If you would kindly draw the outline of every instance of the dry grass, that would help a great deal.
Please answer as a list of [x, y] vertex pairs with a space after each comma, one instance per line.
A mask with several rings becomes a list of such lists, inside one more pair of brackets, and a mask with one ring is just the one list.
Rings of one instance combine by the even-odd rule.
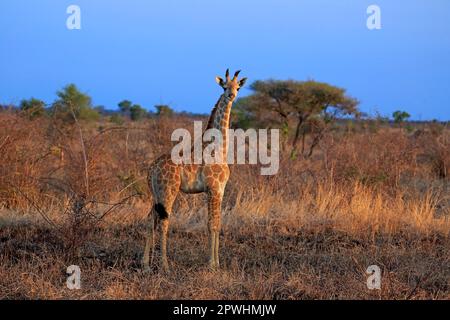
[[[203, 195], [180, 195], [171, 224], [169, 239], [169, 258], [172, 271], [166, 275], [141, 273], [139, 264], [144, 242], [145, 218], [151, 202], [145, 182], [145, 168], [157, 154], [168, 149], [171, 130], [176, 127], [189, 127], [189, 119], [153, 120], [123, 128], [110, 129], [99, 135], [99, 127], [108, 128], [110, 124], [83, 125], [88, 160], [90, 192], [97, 202], [88, 207], [95, 218], [109, 206], [100, 202], [114, 203], [135, 192], [143, 194], [126, 201], [118, 210], [99, 220], [88, 220], [81, 234], [77, 226], [69, 194], [84, 193], [84, 167], [76, 129], [64, 127], [64, 135], [47, 120], [29, 121], [12, 114], [0, 114], [0, 204], [0, 299], [175, 299], [450, 299], [450, 197], [448, 175], [448, 131], [411, 136], [387, 127], [375, 132], [334, 132], [323, 142], [317, 155], [310, 160], [292, 160], [283, 155], [279, 174], [272, 177], [259, 176], [255, 166], [234, 166], [226, 192], [220, 253], [222, 265], [220, 271], [212, 272], [207, 269], [206, 207]], [[367, 290], [365, 269], [374, 263], [382, 268], [382, 290]], [[82, 290], [70, 290], [65, 287], [67, 265], [80, 265], [82, 273]], [[36, 209], [42, 210], [56, 227], [44, 221]], [[74, 237], [82, 237], [75, 245], [70, 241]], [[60, 150], [66, 155], [61, 160]]]

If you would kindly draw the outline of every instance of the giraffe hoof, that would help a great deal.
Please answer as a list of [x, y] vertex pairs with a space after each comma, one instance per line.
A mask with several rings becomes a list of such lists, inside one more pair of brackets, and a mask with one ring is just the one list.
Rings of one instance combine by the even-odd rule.
[[149, 274], [151, 272], [151, 268], [148, 266], [144, 266], [142, 270], [143, 273], [145, 274]]
[[218, 269], [218, 265], [214, 262], [211, 261], [209, 264], [209, 270], [212, 271], [217, 271]]
[[169, 273], [169, 266], [167, 262], [163, 262], [161, 265], [161, 271], [166, 274]]

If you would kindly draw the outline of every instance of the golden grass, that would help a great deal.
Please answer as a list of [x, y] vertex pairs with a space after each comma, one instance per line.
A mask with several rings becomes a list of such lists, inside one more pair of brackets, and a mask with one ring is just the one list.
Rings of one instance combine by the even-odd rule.
[[[222, 268], [217, 272], [207, 271], [207, 258], [206, 208], [202, 206], [199, 210], [189, 210], [171, 217], [171, 230], [169, 238], [169, 254], [172, 271], [167, 275], [155, 273], [147, 275], [140, 273], [139, 261], [143, 246], [147, 205], [140, 203], [123, 208], [114, 216], [110, 216], [95, 233], [94, 237], [84, 244], [79, 256], [67, 256], [60, 241], [43, 222], [35, 218], [12, 219], [9, 225], [3, 224], [1, 229], [0, 298], [30, 298], [57, 299], [61, 298], [108, 299], [313, 299], [355, 298], [360, 299], [450, 298], [449, 292], [450, 222], [448, 216], [435, 217], [434, 207], [438, 199], [426, 193], [422, 199], [404, 200], [401, 196], [389, 200], [380, 193], [375, 193], [356, 183], [351, 190], [342, 190], [333, 186], [320, 185], [316, 192], [305, 192], [297, 200], [283, 201], [277, 194], [268, 195], [263, 192], [252, 195], [253, 200], [240, 200], [235, 207], [224, 212], [221, 248]], [[82, 272], [82, 290], [72, 292], [66, 288], [64, 271], [70, 263], [80, 265]], [[372, 264], [378, 264], [383, 269], [382, 290], [367, 290], [365, 269]], [[12, 218], [10, 212], [4, 220]]]
[[[179, 195], [172, 218], [169, 236], [169, 257], [171, 272], [165, 275], [157, 272], [143, 274], [139, 268], [144, 243], [145, 219], [152, 202], [145, 184], [145, 169], [155, 156], [171, 145], [156, 138], [170, 131], [173, 126], [189, 126], [187, 120], [177, 119], [172, 122], [139, 124], [141, 131], [133, 126], [109, 133], [87, 148], [91, 192], [102, 201], [115, 203], [128, 194], [139, 190], [142, 196], [126, 201], [119, 209], [95, 224], [88, 220], [80, 230], [70, 209], [69, 195], [59, 187], [68, 183], [72, 189], [83, 190], [83, 163], [80, 159], [76, 136], [52, 138], [46, 122], [29, 122], [10, 114], [0, 116], [1, 177], [0, 184], [0, 299], [337, 299], [450, 299], [450, 197], [448, 180], [437, 177], [433, 161], [422, 160], [432, 142], [423, 143], [385, 128], [378, 133], [358, 132], [350, 136], [335, 132], [312, 160], [291, 160], [283, 154], [279, 175], [271, 177], [258, 176], [258, 168], [250, 166], [234, 166], [224, 200], [220, 255], [222, 268], [216, 272], [207, 270], [207, 214], [204, 195]], [[82, 272], [82, 290], [66, 289], [66, 267], [73, 264], [79, 265]], [[366, 268], [374, 263], [382, 269], [382, 290], [368, 290]], [[67, 150], [64, 162], [50, 151], [54, 143]], [[46, 223], [37, 211], [36, 205], [54, 222], [58, 230]], [[96, 127], [85, 126], [86, 139], [96, 135]], [[104, 212], [108, 205], [98, 204], [92, 207], [92, 212]], [[27, 200], [11, 186], [11, 182], [31, 198]], [[52, 177], [52, 185], [42, 177]], [[71, 243], [73, 237], [79, 237], [78, 242]]]

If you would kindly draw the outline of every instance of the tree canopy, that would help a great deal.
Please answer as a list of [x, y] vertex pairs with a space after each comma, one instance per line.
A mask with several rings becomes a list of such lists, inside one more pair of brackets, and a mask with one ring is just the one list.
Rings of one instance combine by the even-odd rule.
[[130, 110], [130, 116], [131, 120], [136, 121], [138, 121], [142, 119], [146, 116], [147, 112], [146, 111], [143, 107], [138, 104], [134, 104], [130, 107], [129, 112]]
[[330, 124], [340, 117], [351, 116], [359, 116], [357, 106], [359, 101], [347, 95], [345, 89], [321, 82], [310, 80], [304, 81], [284, 80], [255, 81], [250, 87], [253, 92], [250, 96], [239, 99], [235, 113], [239, 121], [244, 119], [248, 123], [252, 122], [265, 127], [271, 127], [276, 126], [281, 127], [286, 134], [293, 132], [292, 147], [293, 153], [296, 149], [300, 138], [302, 138], [302, 153], [305, 152], [305, 135], [311, 135], [310, 147], [305, 156], [310, 156]]
[[410, 118], [410, 114], [404, 111], [403, 111], [398, 110], [393, 113], [394, 122], [399, 124], [403, 122], [409, 118]]
[[100, 116], [98, 112], [94, 110], [92, 104], [92, 100], [90, 96], [80, 91], [75, 84], [69, 84], [61, 90], [57, 92], [58, 99], [53, 105], [53, 113], [67, 120], [73, 119], [74, 114], [77, 119], [86, 120], [97, 120]]
[[169, 117], [173, 115], [174, 113], [174, 111], [170, 106], [166, 105], [155, 105], [156, 113], [159, 116], [167, 116]]
[[121, 113], [126, 114], [129, 112], [132, 106], [132, 102], [128, 100], [122, 100], [118, 105]]

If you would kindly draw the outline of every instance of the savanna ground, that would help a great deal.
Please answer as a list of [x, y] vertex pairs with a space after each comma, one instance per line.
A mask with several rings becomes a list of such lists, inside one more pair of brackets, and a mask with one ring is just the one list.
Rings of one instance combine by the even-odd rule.
[[[326, 134], [311, 158], [293, 158], [288, 151], [282, 151], [279, 174], [272, 176], [260, 176], [258, 165], [233, 165], [224, 201], [220, 252], [221, 268], [215, 272], [208, 270], [206, 207], [204, 195], [181, 195], [177, 201], [169, 232], [170, 274], [142, 273], [140, 263], [144, 242], [146, 217], [152, 201], [146, 182], [146, 168], [157, 155], [171, 149], [170, 136], [173, 129], [181, 127], [192, 129], [192, 118], [177, 116], [146, 119], [140, 122], [115, 125], [103, 119], [94, 123], [62, 124], [47, 118], [29, 119], [11, 111], [2, 111], [0, 119], [0, 299], [345, 299], [450, 299], [450, 187], [449, 178], [450, 148], [449, 129], [439, 124], [421, 124], [408, 131], [396, 126], [365, 121], [340, 125]], [[82, 290], [69, 290], [66, 286], [68, 265], [81, 266]], [[377, 264], [382, 270], [381, 290], [368, 290], [366, 268]]]

